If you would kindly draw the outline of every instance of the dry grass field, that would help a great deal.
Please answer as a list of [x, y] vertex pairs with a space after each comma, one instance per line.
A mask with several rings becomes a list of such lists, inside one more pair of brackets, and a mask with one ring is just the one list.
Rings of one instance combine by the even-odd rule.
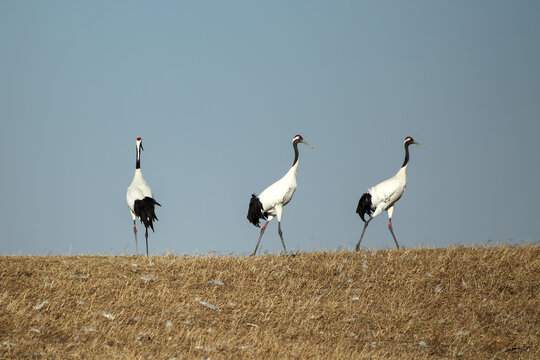
[[0, 257], [0, 359], [348, 359], [444, 359], [540, 359], [540, 246], [516, 246], [372, 251], [303, 253], [295, 256], [263, 255], [254, 257], [232, 256], [188, 256], [142, 257], [90, 256]]

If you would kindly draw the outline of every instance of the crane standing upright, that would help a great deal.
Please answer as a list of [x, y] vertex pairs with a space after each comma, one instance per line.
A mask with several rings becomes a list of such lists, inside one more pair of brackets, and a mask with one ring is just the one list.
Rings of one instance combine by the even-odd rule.
[[288, 204], [292, 198], [297, 186], [296, 176], [299, 164], [299, 153], [297, 147], [298, 143], [302, 143], [313, 149], [313, 147], [303, 139], [301, 135], [297, 135], [293, 138], [292, 143], [295, 155], [292, 167], [282, 178], [271, 185], [258, 195], [252, 194], [247, 215], [247, 219], [254, 225], [259, 227], [259, 220], [263, 219], [267, 221], [261, 229], [259, 238], [256, 246], [252, 254], [255, 255], [265, 230], [269, 222], [277, 215], [278, 220], [278, 231], [283, 247], [285, 253], [287, 253], [286, 247], [283, 239], [281, 227], [282, 207]]
[[134, 176], [132, 182], [127, 190], [126, 198], [133, 220], [133, 227], [136, 245], [136, 252], [138, 253], [136, 218], [138, 217], [144, 225], [146, 229], [145, 235], [146, 241], [146, 253], [148, 257], [148, 226], [154, 231], [153, 222], [154, 220], [158, 220], [155, 214], [155, 205], [161, 206], [153, 197], [152, 191], [150, 187], [143, 177], [140, 167], [140, 163], [141, 151], [144, 150], [142, 144], [142, 140], [139, 136], [136, 141], [136, 167]]
[[[407, 171], [409, 160], [409, 145], [415, 144], [423, 148], [423, 145], [417, 142], [411, 137], [406, 137], [404, 141], [405, 157], [403, 164], [397, 173], [393, 177], [382, 182], [372, 187], [368, 188], [368, 193], [364, 193], [359, 200], [356, 213], [358, 213], [364, 223], [362, 234], [356, 246], [356, 251], [359, 251], [360, 244], [364, 235], [366, 229], [370, 221], [384, 210], [387, 211], [389, 219], [388, 228], [393, 238], [397, 248], [399, 249], [399, 245], [394, 234], [391, 221], [394, 210], [394, 205], [401, 197], [406, 187], [407, 181]], [[367, 222], [364, 217], [365, 214], [369, 215]]]

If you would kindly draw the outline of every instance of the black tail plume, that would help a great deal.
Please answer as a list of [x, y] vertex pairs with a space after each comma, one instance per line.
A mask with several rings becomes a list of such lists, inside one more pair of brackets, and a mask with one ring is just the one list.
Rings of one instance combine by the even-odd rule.
[[252, 196], [250, 202], [248, 211], [247, 218], [252, 224], [260, 228], [259, 221], [261, 218], [266, 220], [267, 219], [267, 215], [266, 214], [263, 210], [263, 208], [262, 204], [259, 199], [255, 194], [252, 194]]
[[135, 200], [134, 205], [134, 211], [146, 228], [150, 227], [154, 231], [153, 225], [153, 221], [158, 219], [155, 213], [155, 205], [162, 206], [156, 201], [150, 197], [146, 197], [141, 200]]
[[361, 218], [363, 222], [366, 222], [364, 215], [366, 214], [371, 217], [372, 211], [371, 195], [368, 193], [364, 193], [360, 199], [357, 208], [356, 213], [358, 213]]

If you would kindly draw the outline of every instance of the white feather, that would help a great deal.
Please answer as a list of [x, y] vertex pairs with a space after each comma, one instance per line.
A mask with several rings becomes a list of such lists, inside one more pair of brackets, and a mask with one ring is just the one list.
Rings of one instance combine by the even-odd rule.
[[136, 169], [132, 182], [128, 188], [126, 196], [127, 203], [131, 211], [134, 218], [134, 204], [136, 200], [141, 200], [147, 197], [153, 198], [152, 190], [148, 184], [143, 177], [142, 173], [140, 169]]
[[[264, 211], [269, 213], [273, 217], [281, 214], [276, 211], [276, 207], [281, 207], [289, 203], [292, 198], [297, 187], [296, 173], [298, 169], [299, 161], [297, 161], [285, 175], [280, 179], [261, 192], [258, 197], [261, 202]], [[279, 221], [281, 216], [278, 216]]]
[[407, 171], [408, 163], [398, 171], [393, 177], [382, 182], [372, 187], [368, 188], [368, 191], [371, 195], [372, 206], [375, 210], [372, 216], [375, 217], [380, 214], [383, 210], [387, 210], [393, 206], [401, 197], [406, 188], [407, 178]]

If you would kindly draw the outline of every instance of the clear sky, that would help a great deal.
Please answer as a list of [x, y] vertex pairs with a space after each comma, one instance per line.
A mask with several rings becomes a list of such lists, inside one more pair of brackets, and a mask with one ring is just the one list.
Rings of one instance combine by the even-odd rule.
[[[396, 174], [404, 159], [403, 139], [410, 135], [427, 148], [412, 147], [407, 189], [395, 208], [393, 226], [398, 240], [405, 248], [540, 242], [538, 215], [540, 168], [540, 3], [536, 1], [170, 1], [4, 1], [0, 2], [0, 140], [1, 167], [0, 254], [121, 254], [135, 251], [131, 217], [124, 197], [134, 174], [136, 137], [143, 138], [142, 171], [162, 207], [157, 209], [158, 222], [149, 238], [151, 254], [202, 254], [214, 251], [220, 254], [248, 254], [253, 250], [260, 231], [245, 219], [251, 193], [258, 193], [285, 174], [293, 161], [292, 137], [300, 133], [315, 149], [300, 145], [299, 185], [292, 201], [284, 209], [282, 226], [287, 249], [299, 251], [353, 249], [364, 225], [355, 211], [359, 197], [371, 186]], [[361, 246], [370, 249], [394, 247], [384, 212], [370, 223]], [[261, 241], [261, 251], [278, 252], [281, 247], [275, 218]], [[139, 225], [139, 252], [144, 252], [144, 227]]]

